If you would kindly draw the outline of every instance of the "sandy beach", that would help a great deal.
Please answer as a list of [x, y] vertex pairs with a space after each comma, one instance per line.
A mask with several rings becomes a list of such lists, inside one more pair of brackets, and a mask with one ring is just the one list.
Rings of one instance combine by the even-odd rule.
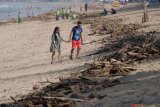
[[[69, 39], [69, 35], [72, 28], [75, 24], [73, 24], [73, 21], [67, 20], [63, 20], [55, 22], [56, 21], [52, 20], [47, 22], [37, 21], [29, 22], [25, 22], [21, 24], [17, 24], [5, 25], [1, 26], [0, 30], [3, 36], [0, 37], [0, 41], [1, 45], [0, 46], [1, 50], [0, 55], [0, 69], [0, 83], [2, 87], [0, 89], [1, 97], [1, 101], [3, 101], [3, 99], [8, 99], [10, 95], [14, 96], [17, 95], [19, 96], [27, 93], [32, 91], [32, 86], [42, 81], [46, 81], [46, 79], [51, 79], [51, 81], [55, 81], [62, 75], [66, 75], [70, 74], [70, 69], [75, 69], [80, 66], [85, 65], [83, 64], [89, 61], [86, 59], [70, 61], [69, 58], [71, 47], [71, 43], [63, 43], [62, 48], [63, 62], [61, 63], [57, 63], [57, 59], [55, 59], [55, 63], [51, 65], [50, 63], [51, 61], [51, 54], [49, 51], [51, 36], [52, 33], [55, 26], [60, 26], [61, 30], [61, 34], [64, 39], [67, 40]], [[95, 44], [86, 44], [83, 49], [82, 52], [81, 57], [82, 57], [97, 49], [102, 45], [98, 43], [95, 47]], [[86, 34], [89, 33], [88, 24], [87, 26], [83, 26], [84, 30], [84, 33], [85, 43], [88, 43], [94, 40], [101, 39], [102, 37], [101, 38], [97, 37], [91, 38]], [[90, 50], [87, 49], [90, 48]], [[30, 81], [27, 80], [32, 80]], [[20, 91], [17, 90], [22, 90]]]
[[[32, 87], [37, 84], [41, 88], [48, 84], [42, 85], [41, 82], [48, 80], [54, 82], [58, 82], [60, 77], [67, 77], [71, 74], [88, 68], [86, 63], [90, 63], [97, 59], [101, 54], [94, 55], [90, 55], [100, 49], [104, 44], [95, 41], [101, 40], [105, 37], [110, 35], [94, 36], [87, 35], [91, 33], [90, 25], [83, 25], [84, 44], [81, 51], [80, 59], [74, 59], [73, 61], [69, 59], [70, 52], [71, 48], [71, 43], [62, 43], [62, 62], [57, 62], [57, 53], [56, 55], [54, 64], [50, 64], [51, 60], [51, 54], [49, 50], [51, 39], [51, 35], [53, 31], [54, 27], [59, 26], [60, 28], [62, 37], [68, 41], [70, 32], [76, 21], [70, 20], [64, 19], [66, 20], [55, 21], [55, 19], [50, 20], [44, 21], [36, 20], [38, 21], [26, 21], [20, 24], [14, 23], [10, 23], [1, 25], [0, 28], [1, 35], [0, 38], [0, 84], [1, 85], [0, 92], [0, 103], [8, 102], [12, 101], [9, 96], [14, 96], [14, 98], [18, 99], [22, 96], [35, 91], [33, 91]], [[133, 73], [128, 76], [122, 78], [123, 81], [127, 81], [138, 80], [134, 83], [123, 84], [112, 87], [102, 91], [97, 92], [109, 95], [103, 99], [100, 103], [95, 103], [84, 106], [87, 107], [91, 106], [98, 107], [128, 107], [127, 103], [132, 103], [132, 101], [139, 101], [136, 99], [142, 99], [142, 96], [145, 103], [149, 103], [154, 105], [159, 104], [160, 100], [159, 90], [160, 90], [159, 78], [160, 76], [159, 72], [160, 70], [160, 59], [155, 60], [150, 60], [140, 64], [139, 65], [141, 69]], [[149, 26], [140, 30], [148, 31], [148, 30], [160, 32], [160, 14], [159, 10], [154, 9], [149, 12], [150, 16], [150, 22], [145, 24]], [[115, 17], [123, 18], [127, 19], [124, 23], [137, 23], [141, 22], [142, 12], [144, 11], [138, 11], [134, 12], [123, 12], [116, 15], [105, 16], [110, 18]], [[102, 106], [94, 106], [97, 104]], [[119, 104], [121, 106], [115, 106]], [[129, 87], [132, 85], [134, 87]]]

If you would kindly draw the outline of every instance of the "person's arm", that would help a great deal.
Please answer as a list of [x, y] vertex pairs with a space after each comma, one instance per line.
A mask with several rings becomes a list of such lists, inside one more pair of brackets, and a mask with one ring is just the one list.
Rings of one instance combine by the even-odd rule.
[[64, 40], [61, 35], [59, 35], [61, 40], [65, 42], [69, 42], [65, 40]]
[[83, 46], [83, 37], [81, 32], [81, 42]]
[[71, 41], [73, 34], [73, 32], [71, 31], [69, 39], [69, 43]]
[[83, 29], [81, 27], [81, 36], [80, 34], [81, 38], [81, 42], [83, 46], [83, 36], [82, 32], [83, 34]]
[[69, 37], [69, 41], [67, 42], [70, 42], [72, 38], [73, 34], [73, 29], [72, 29]]

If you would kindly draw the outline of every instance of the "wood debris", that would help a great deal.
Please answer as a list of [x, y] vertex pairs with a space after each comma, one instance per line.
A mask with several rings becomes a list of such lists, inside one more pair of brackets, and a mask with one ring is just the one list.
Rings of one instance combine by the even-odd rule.
[[[135, 34], [140, 32], [136, 31], [136, 30], [142, 27], [142, 25], [138, 23], [122, 24], [122, 23], [124, 19], [123, 20], [121, 19], [113, 18], [115, 19], [106, 18], [102, 18], [100, 17], [96, 18], [96, 16], [94, 19], [92, 15], [91, 15], [92, 18], [88, 18], [82, 19], [83, 24], [91, 24], [91, 32], [93, 32], [89, 35], [93, 35], [97, 34], [100, 35], [111, 34], [112, 36], [113, 37], [117, 37], [115, 38], [121, 37], [121, 38], [129, 34], [131, 35], [135, 35]], [[86, 17], [88, 17], [87, 15]]]
[[[69, 78], [65, 79], [60, 79], [60, 82], [55, 83], [51, 83], [51, 84], [45, 87], [40, 91], [38, 91], [35, 93], [30, 94], [18, 101], [14, 99], [15, 103], [11, 104], [12, 105], [16, 104], [24, 106], [44, 106], [48, 105], [54, 107], [71, 107], [75, 106], [75, 104], [83, 102], [84, 103], [86, 103], [91, 100], [97, 98], [97, 99], [101, 99], [107, 95], [101, 95], [90, 93], [92, 92], [98, 90], [96, 91], [106, 88], [111, 87], [113, 86], [121, 83], [121, 81], [111, 78], [118, 75], [119, 76], [124, 76], [128, 73], [132, 71], [136, 70], [136, 67], [123, 63], [123, 62], [113, 59], [110, 61], [97, 61], [92, 63], [90, 68], [84, 71], [78, 73], [72, 74]], [[36, 87], [38, 86], [33, 86]]]

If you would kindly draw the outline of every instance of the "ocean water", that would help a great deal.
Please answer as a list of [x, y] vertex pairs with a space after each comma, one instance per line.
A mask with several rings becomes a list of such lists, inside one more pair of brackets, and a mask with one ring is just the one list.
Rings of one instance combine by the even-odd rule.
[[74, 6], [78, 3], [70, 2], [72, 3], [66, 2], [36, 2], [32, 3], [20, 2], [0, 2], [0, 20], [8, 20], [13, 18], [16, 19], [17, 17], [19, 12], [21, 12], [21, 15], [22, 17], [26, 17], [36, 15], [34, 16], [38, 15], [48, 12], [55, 10], [58, 8], [69, 8], [70, 6]]

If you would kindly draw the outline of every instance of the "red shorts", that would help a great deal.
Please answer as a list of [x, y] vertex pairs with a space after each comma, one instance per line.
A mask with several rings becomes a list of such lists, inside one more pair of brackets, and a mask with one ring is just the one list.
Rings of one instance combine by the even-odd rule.
[[80, 49], [81, 47], [81, 40], [75, 41], [77, 40], [72, 40], [72, 49], [76, 48]]

